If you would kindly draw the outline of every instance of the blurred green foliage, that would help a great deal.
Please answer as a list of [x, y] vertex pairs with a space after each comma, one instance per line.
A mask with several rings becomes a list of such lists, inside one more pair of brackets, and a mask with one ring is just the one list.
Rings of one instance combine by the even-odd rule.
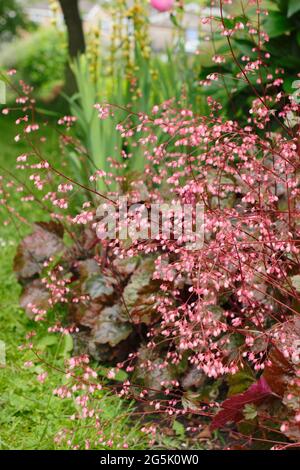
[[23, 79], [27, 83], [34, 87], [36, 95], [41, 98], [51, 98], [51, 95], [56, 86], [62, 86], [64, 78], [65, 63], [67, 59], [67, 55], [64, 34], [58, 31], [53, 27], [41, 28], [29, 34], [28, 33], [5, 46], [2, 50], [0, 56], [0, 64], [3, 69], [15, 68], [18, 72], [18, 77]]
[[0, 5], [0, 41], [8, 41], [13, 37], [17, 35], [19, 29], [24, 28], [29, 26], [29, 22], [25, 15], [22, 7], [19, 1], [15, 0], [1, 0]]

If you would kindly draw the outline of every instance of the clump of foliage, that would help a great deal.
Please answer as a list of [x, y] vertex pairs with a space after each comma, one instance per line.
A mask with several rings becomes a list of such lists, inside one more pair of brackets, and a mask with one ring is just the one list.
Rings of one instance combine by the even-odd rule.
[[[97, 427], [103, 410], [94, 398], [104, 385], [97, 371], [88, 363], [87, 352], [110, 367], [106, 375], [118, 396], [135, 399], [145, 420], [143, 431], [150, 436], [150, 443], [158, 442], [159, 425], [145, 419], [147, 415], [157, 413], [164, 419], [171, 420], [177, 430], [187, 422], [187, 432], [210, 435], [216, 430], [226, 431], [227, 447], [287, 449], [300, 445], [299, 314], [299, 109], [298, 97], [285, 94], [280, 70], [273, 74], [261, 94], [252, 84], [266, 68], [261, 58], [263, 46], [269, 38], [259, 26], [266, 13], [256, 0], [249, 3], [257, 7], [257, 19], [245, 25], [239, 21], [228, 24], [225, 6], [231, 2], [220, 0], [220, 16], [206, 19], [228, 42], [229, 52], [238, 69], [233, 78], [250, 86], [254, 95], [246, 120], [228, 119], [222, 115], [222, 104], [209, 95], [207, 102], [209, 112], [203, 116], [173, 99], [154, 106], [148, 114], [108, 103], [94, 104], [101, 120], [114, 120], [121, 114], [116, 130], [124, 140], [124, 146], [107, 155], [107, 168], [95, 168], [86, 185], [59, 170], [43, 154], [42, 128], [31, 118], [35, 115], [29, 88], [25, 84], [17, 101], [23, 104], [17, 122], [21, 128], [15, 140], [27, 139], [33, 150], [17, 157], [17, 168], [30, 173], [29, 181], [20, 189], [25, 199], [35, 197], [50, 215], [49, 223], [37, 222], [32, 233], [21, 242], [15, 260], [15, 269], [23, 288], [21, 302], [31, 319], [51, 322], [51, 309], [58, 304], [67, 307], [68, 318], [55, 319], [49, 327], [49, 332], [72, 335], [77, 351], [65, 364], [66, 382], [54, 392], [63, 399], [75, 397], [78, 409], [74, 417], [79, 426], [88, 420], [90, 426]], [[201, 223], [203, 241], [191, 246], [198, 234], [182, 232], [182, 216], [175, 211], [175, 205], [190, 207], [195, 225], [198, 204], [204, 207], [205, 216]], [[239, 61], [232, 50], [232, 41], [242, 28], [256, 39], [256, 56]], [[162, 219], [152, 237], [150, 211], [153, 204], [169, 204], [168, 220]], [[63, 142], [80, 149], [79, 143], [69, 136], [76, 117], [66, 116], [59, 120]], [[128, 169], [135, 147], [144, 159], [143, 173], [130, 173]], [[119, 196], [126, 197], [126, 217], [120, 216]], [[119, 226], [117, 232], [109, 232], [106, 225], [117, 219]], [[70, 201], [88, 192], [91, 197], [74, 205]], [[10, 211], [9, 192], [3, 191], [3, 205]], [[215, 63], [223, 63], [224, 57], [216, 53]], [[214, 74], [206, 78], [209, 83], [220, 78]], [[68, 433], [62, 433], [61, 438], [68, 440]], [[111, 218], [103, 217], [106, 210]]]

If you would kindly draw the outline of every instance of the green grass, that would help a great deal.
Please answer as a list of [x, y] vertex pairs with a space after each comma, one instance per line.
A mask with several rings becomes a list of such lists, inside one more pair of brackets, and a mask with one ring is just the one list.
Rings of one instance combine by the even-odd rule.
[[1, 325], [0, 338], [6, 345], [6, 366], [0, 369], [0, 400], [1, 404], [0, 425], [0, 449], [53, 449], [53, 436], [63, 424], [66, 415], [65, 404], [52, 395], [52, 389], [56, 381], [54, 377], [42, 385], [37, 380], [37, 374], [43, 370], [40, 365], [29, 369], [24, 366], [24, 362], [31, 359], [32, 354], [28, 351], [24, 352], [19, 350], [18, 346], [23, 343], [26, 332], [32, 329], [32, 325], [18, 305], [19, 287], [12, 272], [11, 266], [16, 244], [12, 234], [6, 233], [8, 237], [5, 241], [6, 245], [2, 247], [0, 259], [0, 321]]
[[[18, 305], [18, 298], [20, 289], [11, 268], [16, 245], [13, 232], [6, 230], [5, 241], [2, 233], [0, 261], [0, 339], [6, 344], [6, 366], [0, 369], [0, 449], [50, 449], [65, 448], [65, 444], [59, 445], [54, 443], [54, 437], [62, 428], [76, 429], [69, 417], [77, 411], [72, 399], [62, 400], [53, 395], [53, 389], [63, 384], [65, 379], [63, 374], [43, 365], [30, 350], [20, 350], [19, 346], [23, 343], [26, 333], [33, 330], [37, 331], [40, 344], [50, 338], [45, 325], [38, 325], [28, 319]], [[102, 418], [105, 422], [105, 434], [108, 440], [113, 433], [115, 437], [115, 443], [122, 445], [124, 439], [131, 444], [131, 448], [145, 448], [145, 438], [139, 430], [138, 422], [133, 426], [129, 414], [122, 401], [106, 392], [100, 392], [98, 400], [103, 410]], [[55, 342], [45, 347], [43, 354], [46, 358], [47, 362], [57, 367], [63, 368], [63, 361], [69, 356], [69, 352], [64, 350], [61, 355], [60, 337], [52, 336]], [[96, 431], [92, 429], [78, 429], [73, 442], [83, 447], [86, 439], [91, 439], [92, 448], [100, 448], [92, 443], [96, 438]], [[37, 379], [37, 375], [45, 371], [50, 375], [42, 385]], [[28, 368], [23, 365], [27, 361], [33, 361], [34, 365]]]

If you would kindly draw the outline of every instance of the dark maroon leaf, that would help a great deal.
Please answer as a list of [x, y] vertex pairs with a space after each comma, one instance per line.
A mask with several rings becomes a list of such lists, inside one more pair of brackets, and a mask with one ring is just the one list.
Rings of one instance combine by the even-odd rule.
[[189, 369], [187, 373], [184, 376], [181, 382], [181, 384], [184, 390], [187, 390], [194, 387], [198, 388], [202, 385], [203, 385], [206, 378], [206, 377], [203, 371], [198, 369], [195, 365], [193, 367]]
[[133, 274], [137, 267], [138, 261], [136, 258], [127, 258], [123, 259], [117, 258], [113, 260], [112, 265], [112, 270], [116, 270], [116, 272], [120, 275], [122, 279], [126, 280]]
[[93, 328], [100, 313], [104, 306], [96, 302], [89, 301], [71, 305], [69, 310], [71, 317], [76, 323], [76, 324], [80, 325], [84, 327]]
[[90, 258], [76, 262], [76, 270], [79, 271], [80, 279], [82, 282], [84, 281], [93, 275], [99, 274], [101, 273], [100, 268], [98, 264], [94, 258]]
[[[138, 360], [135, 368], [134, 377], [134, 382], [141, 383], [146, 387], [144, 388], [149, 388], [149, 395], [154, 395], [152, 394], [163, 389], [162, 382], [170, 383], [173, 378], [173, 371], [171, 366], [165, 367], [161, 367], [163, 360], [160, 358], [158, 353], [150, 349], [143, 345], [139, 347], [138, 354]], [[147, 362], [151, 362], [152, 366], [150, 370], [144, 366]]]
[[59, 238], [63, 238], [64, 232], [64, 228], [62, 224], [58, 222], [51, 221], [49, 222], [36, 222], [36, 225], [40, 227], [44, 230], [57, 235]]
[[132, 330], [131, 325], [127, 322], [127, 318], [122, 315], [122, 311], [119, 305], [115, 304], [115, 306], [107, 307], [101, 311], [95, 323], [94, 327], [92, 331], [92, 340], [96, 343], [100, 344], [104, 344], [108, 343], [112, 347], [116, 346], [119, 343], [127, 338], [131, 334]]
[[153, 323], [157, 318], [156, 309], [156, 302], [154, 296], [155, 292], [159, 289], [159, 283], [152, 279], [154, 268], [154, 264], [152, 259], [146, 259], [132, 275], [129, 282], [125, 288], [123, 293], [124, 307], [124, 311], [129, 313], [131, 321], [136, 324], [144, 323], [149, 324]]
[[64, 249], [64, 245], [62, 239], [63, 230], [58, 223], [45, 223], [41, 222], [34, 225], [34, 232], [24, 238], [18, 246], [14, 261], [14, 270], [20, 280], [29, 279], [42, 272], [44, 261], [48, 260], [49, 258], [58, 254]]
[[286, 390], [291, 379], [295, 373], [293, 367], [289, 362], [277, 348], [273, 348], [269, 354], [268, 358], [271, 362], [271, 364], [266, 366], [264, 372], [263, 376], [270, 387], [272, 391], [278, 395], [283, 396]]
[[49, 293], [42, 282], [38, 279], [37, 279], [27, 284], [25, 288], [24, 288], [20, 298], [20, 305], [25, 311], [28, 317], [32, 319], [35, 315], [32, 311], [32, 305], [39, 309], [47, 310], [49, 307], [48, 298], [49, 300]]
[[96, 299], [100, 302], [105, 302], [109, 300], [113, 296], [117, 294], [117, 281], [111, 277], [105, 276], [101, 274], [98, 275], [96, 274], [87, 279], [82, 287], [82, 292], [89, 294], [90, 298], [94, 300]]
[[245, 405], [251, 403], [257, 403], [268, 396], [272, 395], [272, 391], [264, 377], [260, 377], [258, 381], [250, 386], [245, 392], [232, 396], [224, 401], [221, 406], [222, 406], [222, 410], [217, 413], [212, 422], [211, 427], [212, 430], [217, 429], [223, 427], [228, 421], [237, 422], [243, 418], [243, 414], [242, 412]]
[[[300, 340], [300, 322], [298, 317], [292, 317], [287, 321], [276, 326], [273, 330], [274, 337], [280, 338], [279, 340], [273, 339], [274, 345], [270, 350], [268, 356], [269, 363], [266, 366], [263, 375], [273, 392], [282, 397], [283, 397], [292, 381], [296, 376], [296, 369], [298, 365], [299, 348]], [[291, 351], [293, 353], [290, 357], [286, 357], [285, 354], [287, 350]], [[284, 336], [284, 341], [281, 340]]]

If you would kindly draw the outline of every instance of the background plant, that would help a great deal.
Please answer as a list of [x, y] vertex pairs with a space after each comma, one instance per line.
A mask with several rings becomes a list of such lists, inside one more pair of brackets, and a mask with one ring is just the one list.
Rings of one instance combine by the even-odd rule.
[[[144, 171], [144, 158], [137, 150], [135, 143], [133, 148], [129, 148], [124, 138], [111, 139], [111, 125], [99, 120], [97, 110], [92, 108], [97, 102], [118, 104], [119, 112], [123, 107], [123, 117], [126, 118], [126, 112], [128, 108], [134, 113], [149, 113], [156, 104], [172, 98], [200, 111], [205, 105], [198, 92], [198, 84], [199, 62], [196, 56], [187, 54], [180, 24], [176, 22], [173, 48], [158, 54], [151, 52], [148, 28], [148, 11], [147, 2], [138, 0], [132, 4], [122, 0], [114, 2], [110, 9], [113, 20], [111, 35], [109, 39], [109, 53], [105, 53], [101, 32], [101, 28], [93, 28], [87, 36], [87, 49], [86, 54], [73, 63], [72, 69], [76, 78], [78, 93], [70, 99], [71, 112], [77, 119], [79, 137], [84, 144], [91, 161], [86, 160], [85, 164], [104, 171], [108, 170], [109, 164], [106, 160], [107, 156], [119, 155], [121, 149], [132, 156], [127, 171], [140, 173]], [[86, 182], [84, 170], [77, 174]], [[121, 117], [120, 111], [114, 123], [116, 126]], [[105, 189], [103, 182], [99, 181], [101, 190]], [[117, 171], [121, 174], [121, 165]]]
[[29, 22], [26, 17], [24, 13], [21, 5], [19, 1], [15, 0], [2, 0], [0, 8], [0, 16], [1, 20], [0, 25], [0, 33], [1, 41], [6, 41], [11, 40], [14, 36], [18, 35], [21, 30], [29, 26]]
[[29, 34], [24, 33], [23, 37], [6, 46], [1, 52], [0, 59], [2, 70], [16, 68], [19, 72], [19, 77], [34, 87], [36, 98], [49, 102], [57, 98], [63, 86], [64, 81], [63, 77], [65, 64], [67, 57], [66, 48], [64, 44], [64, 35], [52, 26], [47, 28], [39, 29]]
[[[212, 38], [214, 49], [215, 60], [220, 62], [203, 65], [200, 76], [208, 86], [207, 94], [212, 95], [217, 99], [221, 99], [224, 104], [224, 111], [227, 115], [241, 118], [246, 114], [255, 93], [262, 95], [266, 93], [272, 94], [277, 91], [270, 86], [275, 75], [280, 81], [284, 78], [284, 89], [286, 93], [293, 93], [293, 84], [298, 76], [300, 63], [298, 59], [300, 50], [299, 35], [299, 3], [293, 0], [286, 1], [276, 0], [271, 0], [267, 2], [252, 2], [248, 9], [238, 2], [234, 2], [232, 6], [224, 5], [224, 23], [228, 29], [232, 29], [235, 33], [230, 36], [231, 46], [237, 59], [243, 67], [250, 61], [257, 59], [257, 50], [260, 49], [260, 57], [259, 76], [255, 73], [248, 72], [248, 82], [239, 78], [241, 70], [236, 61], [231, 58], [227, 42], [215, 23], [212, 29]], [[266, 34], [267, 40], [258, 44], [256, 31], [257, 27]], [[257, 8], [267, 8], [268, 15], [257, 20]], [[220, 81], [206, 82], [206, 76], [212, 76], [219, 73]], [[251, 23], [253, 27], [253, 34], [248, 34]], [[222, 21], [219, 16], [218, 21]]]

